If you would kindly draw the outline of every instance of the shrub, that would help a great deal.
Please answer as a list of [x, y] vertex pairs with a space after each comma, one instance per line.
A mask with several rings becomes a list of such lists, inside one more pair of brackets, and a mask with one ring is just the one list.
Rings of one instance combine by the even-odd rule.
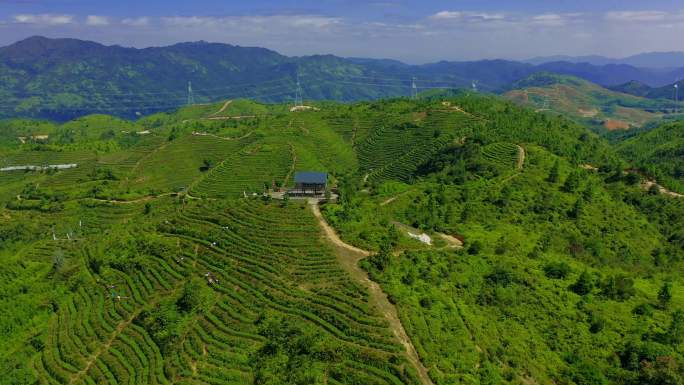
[[606, 297], [615, 300], [625, 301], [635, 294], [634, 281], [630, 278], [624, 275], [618, 275], [616, 276], [608, 276], [601, 284], [601, 294]]
[[545, 274], [548, 278], [559, 279], [563, 279], [567, 277], [571, 273], [572, 269], [567, 263], [563, 262], [551, 262], [544, 266], [544, 270]]
[[653, 315], [653, 306], [649, 304], [644, 303], [644, 304], [637, 305], [632, 311], [633, 315], [645, 316], [649, 316], [649, 317]]
[[481, 242], [479, 241], [474, 241], [468, 248], [468, 253], [471, 255], [475, 255], [479, 254], [482, 248], [483, 247]]
[[663, 308], [667, 308], [672, 298], [672, 284], [669, 282], [665, 282], [661, 288], [658, 293], [658, 297], [659, 305]]
[[581, 273], [576, 282], [570, 286], [570, 290], [571, 290], [577, 294], [583, 296], [589, 294], [593, 290], [594, 284], [593, 280], [589, 273], [585, 271], [585, 272]]
[[514, 276], [512, 272], [508, 269], [501, 266], [497, 266], [493, 272], [485, 276], [485, 280], [491, 284], [505, 287], [509, 285], [514, 282]]

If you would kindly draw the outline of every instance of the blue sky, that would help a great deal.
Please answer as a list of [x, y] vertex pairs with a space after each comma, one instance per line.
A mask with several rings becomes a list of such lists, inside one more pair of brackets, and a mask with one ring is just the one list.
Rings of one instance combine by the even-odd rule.
[[109, 44], [140, 47], [172, 44], [177, 42], [203, 40], [270, 48], [289, 55], [325, 54], [393, 58], [415, 63], [443, 60], [462, 60], [488, 58], [526, 58], [535, 56], [563, 54], [574, 55], [597, 54], [618, 57], [642, 52], [684, 50], [679, 38], [684, 32], [684, 2], [655, 0], [646, 1], [624, 0], [458, 0], [452, 1], [362, 0], [237, 1], [197, 0], [193, 1], [155, 0], [140, 1], [124, 0], [109, 1], [83, 0], [0, 0], [0, 45], [5, 45], [32, 35], [89, 39]]

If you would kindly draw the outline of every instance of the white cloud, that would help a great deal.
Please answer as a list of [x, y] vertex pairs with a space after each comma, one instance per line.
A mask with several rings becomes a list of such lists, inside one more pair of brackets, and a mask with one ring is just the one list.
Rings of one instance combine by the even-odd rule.
[[43, 25], [52, 26], [71, 24], [75, 18], [71, 15], [60, 14], [18, 14], [13, 18], [16, 23], [25, 24]]
[[558, 14], [543, 14], [532, 17], [532, 22], [536, 24], [547, 26], [561, 26], [565, 25], [566, 21], [562, 15]]
[[450, 20], [461, 21], [475, 22], [482, 21], [480, 22], [495, 21], [501, 21], [506, 19], [506, 15], [502, 13], [473, 12], [449, 11], [442, 11], [437, 13], [430, 16], [429, 19], [439, 21], [452, 21]]
[[668, 13], [661, 11], [615, 11], [613, 12], [608, 12], [606, 15], [606, 19], [614, 21], [633, 22], [657, 22], [666, 20], [668, 17]]
[[246, 30], [255, 29], [275, 29], [283, 27], [320, 30], [335, 26], [342, 23], [342, 19], [338, 18], [316, 15], [273, 15], [269, 16], [239, 16], [217, 17], [193, 16], [163, 17], [161, 20], [164, 25], [185, 28], [192, 28], [201, 26], [211, 28], [219, 28], [240, 27]]
[[88, 15], [86, 19], [86, 25], [91, 26], [108, 26], [110, 23], [109, 18], [102, 16], [92, 15]]
[[150, 21], [151, 20], [147, 17], [140, 17], [136, 18], [125, 18], [121, 20], [121, 24], [133, 27], [143, 27], [149, 25]]
[[337, 18], [317, 16], [299, 16], [288, 20], [293, 26], [300, 27], [304, 27], [325, 28], [333, 26], [341, 23], [341, 19]]
[[431, 16], [430, 18], [438, 20], [444, 20], [459, 19], [463, 17], [463, 13], [462, 12], [454, 11], [441, 11]]

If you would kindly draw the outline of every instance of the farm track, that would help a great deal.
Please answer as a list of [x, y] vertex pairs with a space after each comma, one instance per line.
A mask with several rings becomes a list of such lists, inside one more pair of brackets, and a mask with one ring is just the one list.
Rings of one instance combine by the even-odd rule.
[[218, 115], [225, 111], [229, 106], [231, 103], [232, 105], [232, 100], [229, 100], [225, 102], [225, 103], [218, 111], [210, 115], [209, 117], [213, 117]]
[[656, 186], [656, 187], [660, 193], [661, 194], [669, 196], [675, 198], [684, 198], [684, 195], [678, 193], [670, 190], [665, 187], [660, 185], [653, 181], [648, 180], [644, 182], [643, 181], [642, 185], [645, 190], [649, 190], [652, 186]]
[[290, 142], [290, 148], [292, 156], [292, 164], [288, 173], [285, 178], [283, 182], [283, 188], [286, 188], [293, 173], [295, 172], [297, 160], [297, 155], [295, 149], [295, 148]]
[[212, 120], [233, 120], [246, 119], [255, 118], [258, 116], [254, 115], [242, 115], [238, 116], [218, 117], [210, 117], [205, 119]]
[[372, 301], [387, 320], [393, 333], [404, 347], [408, 360], [414, 365], [422, 385], [434, 385], [429, 376], [428, 371], [423, 365], [417, 352], [410, 338], [403, 327], [396, 308], [389, 300], [387, 295], [382, 289], [378, 283], [371, 280], [366, 271], [361, 268], [358, 264], [360, 260], [370, 255], [370, 252], [348, 244], [341, 240], [333, 228], [327, 223], [322, 214], [317, 202], [312, 202], [310, 205], [314, 214], [318, 221], [328, 241], [333, 244], [339, 261], [343, 268], [356, 280], [363, 285], [368, 288]]
[[240, 137], [222, 137], [214, 134], [197, 132], [193, 132], [192, 135], [197, 136], [207, 136], [218, 139], [223, 140], [229, 141], [233, 141], [245, 139], [251, 136], [251, 135], [255, 132], [251, 131], [246, 134]]
[[406, 194], [407, 194], [413, 190], [407, 190], [387, 199], [380, 203], [380, 207], [385, 206], [393, 202], [397, 199]]
[[516, 166], [518, 170], [523, 170], [525, 160], [526, 156], [526, 152], [524, 148], [520, 145], [516, 145], [518, 149], [518, 158]]
[[150, 152], [143, 156], [136, 162], [131, 171], [126, 178], [124, 182], [127, 185], [130, 181], [130, 175], [137, 175], [140, 167], [144, 161], [150, 158], [154, 155], [168, 146], [171, 142], [167, 141], [160, 145]]

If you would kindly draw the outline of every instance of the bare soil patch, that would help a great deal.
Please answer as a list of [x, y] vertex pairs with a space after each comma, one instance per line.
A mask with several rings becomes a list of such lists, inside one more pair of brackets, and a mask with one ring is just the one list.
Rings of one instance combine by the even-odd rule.
[[604, 127], [610, 131], [623, 130], [627, 130], [631, 127], [629, 123], [623, 121], [611, 119], [607, 119], [604, 123]]

